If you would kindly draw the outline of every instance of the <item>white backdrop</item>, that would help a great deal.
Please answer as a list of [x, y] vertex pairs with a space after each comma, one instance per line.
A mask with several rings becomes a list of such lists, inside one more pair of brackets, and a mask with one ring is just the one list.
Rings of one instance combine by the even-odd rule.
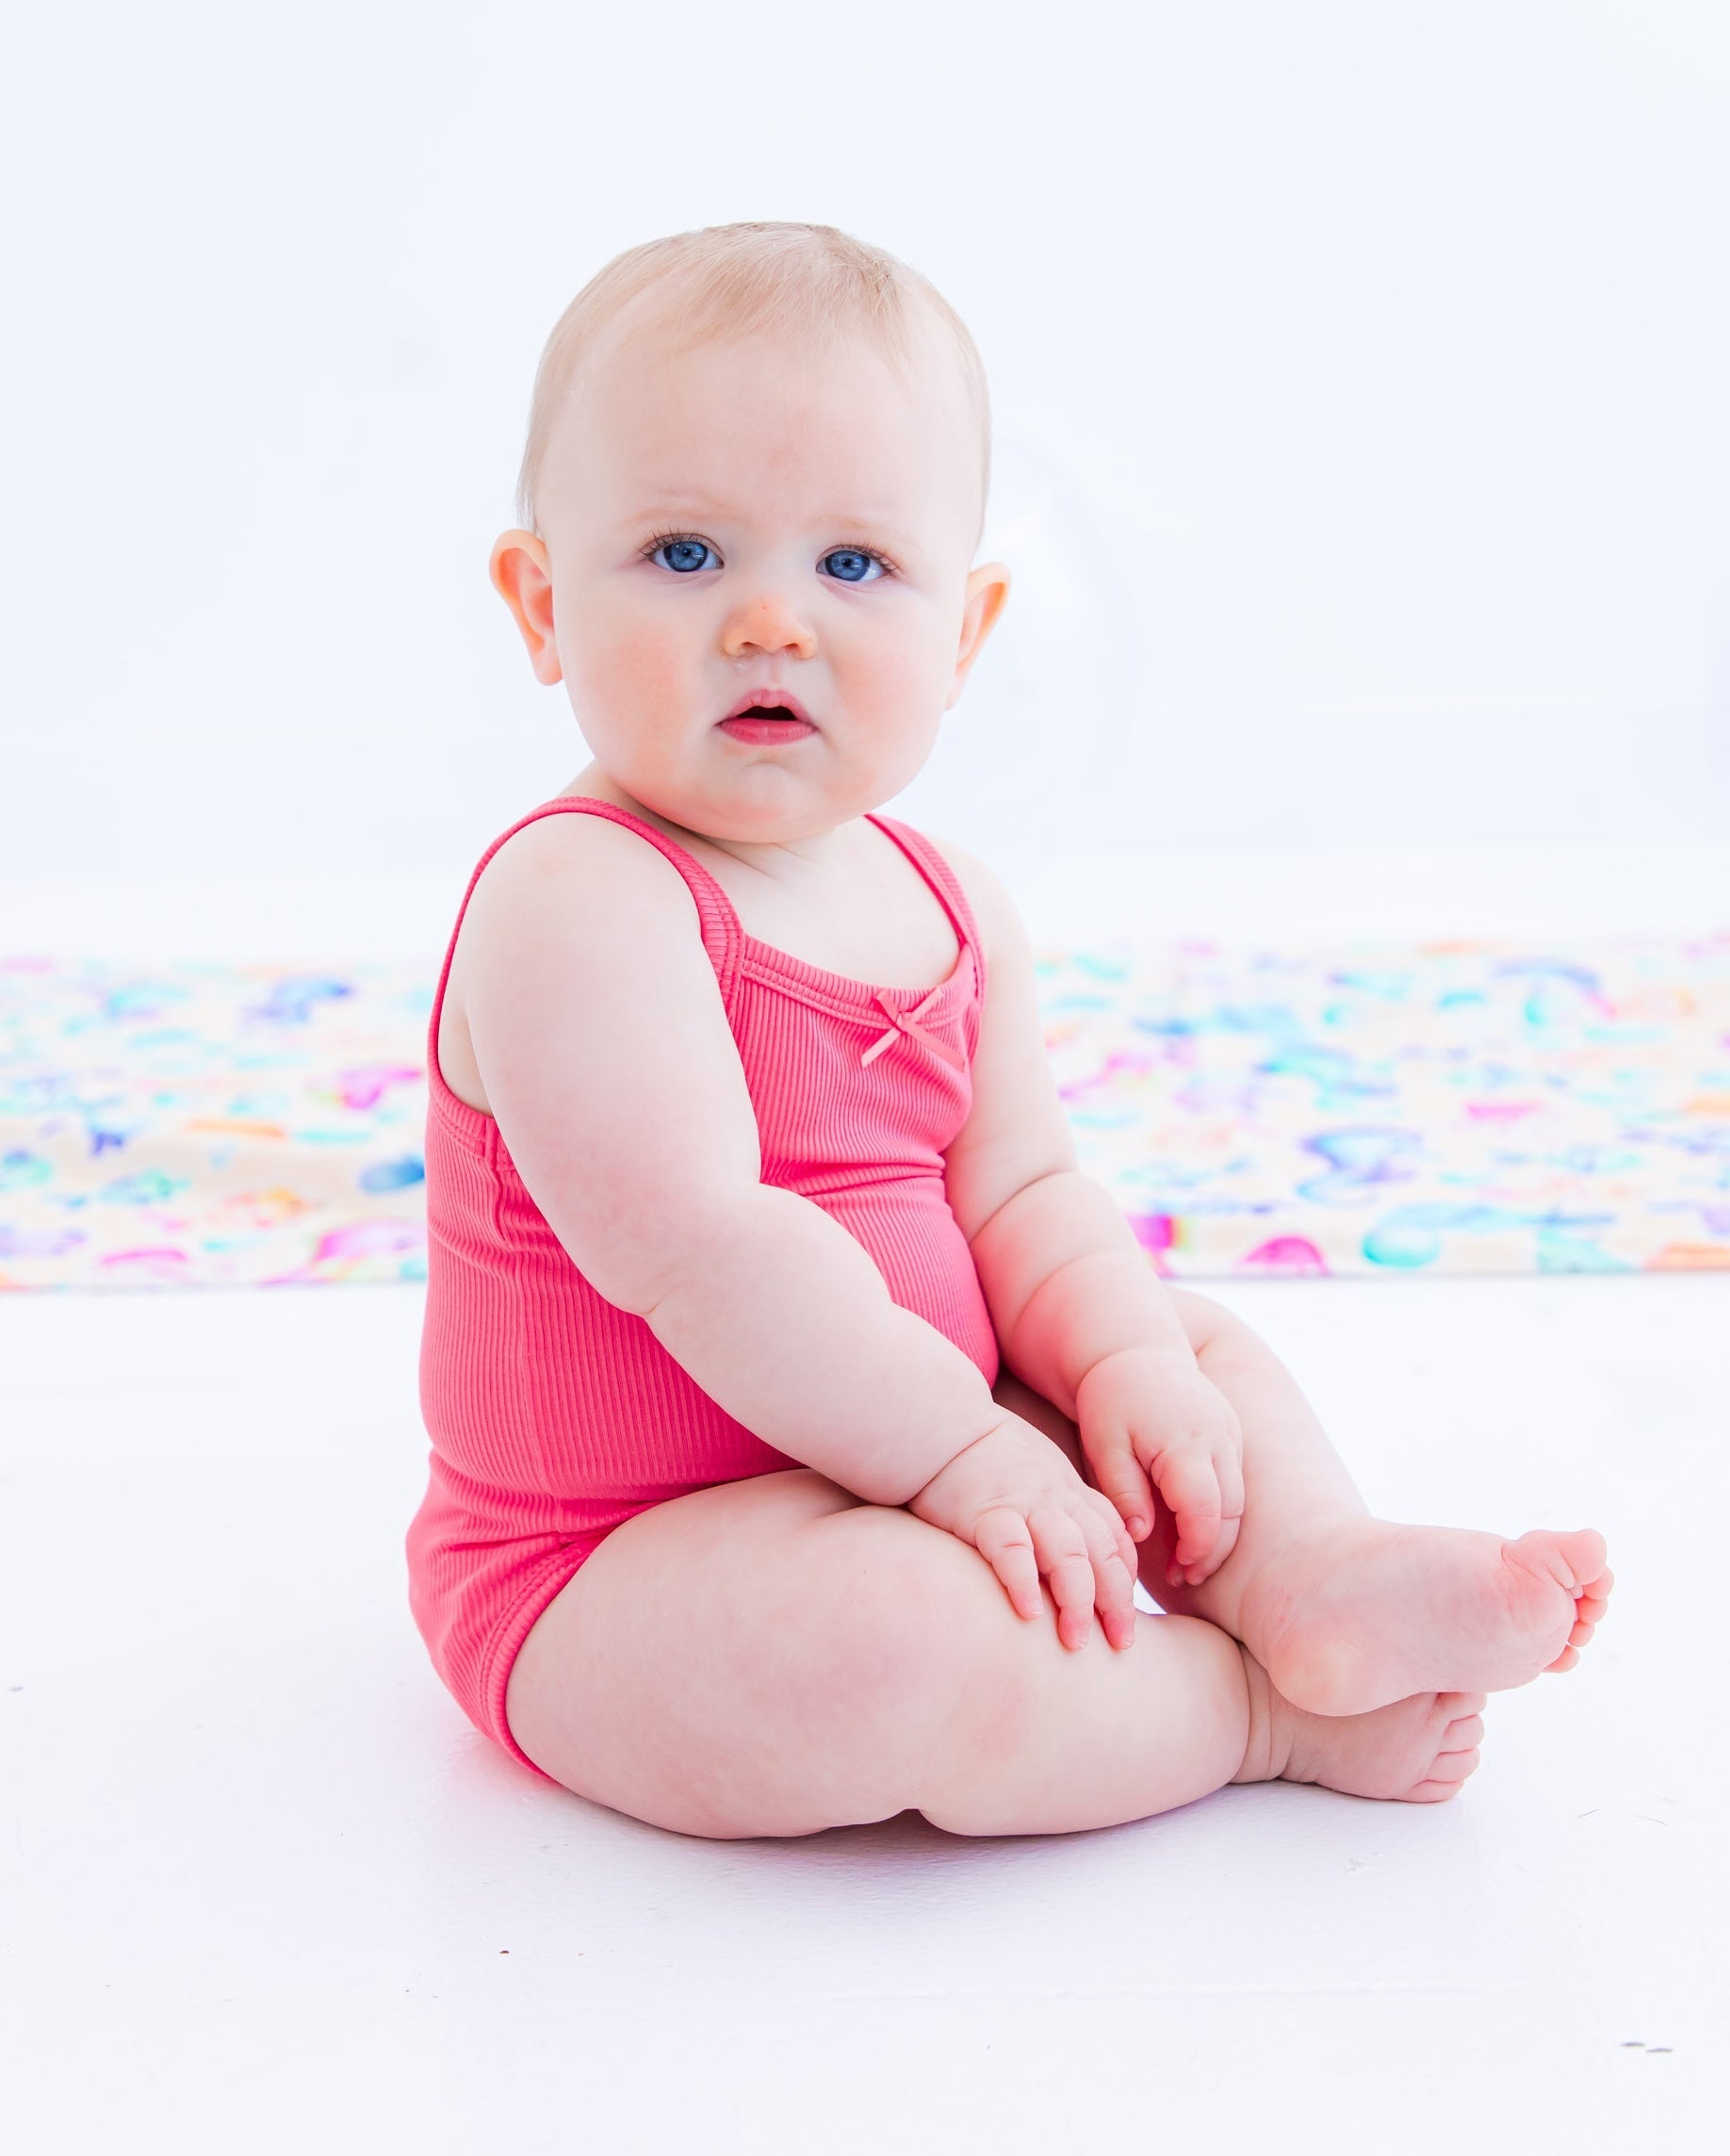
[[0, 872], [17, 876], [455, 868], [586, 760], [562, 692], [536, 685], [484, 564], [510, 501], [534, 363], [550, 322], [596, 267], [644, 237], [743, 216], [822, 219], [884, 243], [932, 275], [971, 321], [994, 380], [999, 472], [987, 545], [1018, 570], [1013, 604], [932, 764], [895, 809], [1002, 858], [1053, 849], [1712, 839], [1730, 827], [1730, 14], [1713, 0], [1259, 0], [1013, 7], [762, 0], [694, 8], [306, 0], [295, 8], [93, 4], [12, 12], [0, 64], [0, 175], [8, 215]]

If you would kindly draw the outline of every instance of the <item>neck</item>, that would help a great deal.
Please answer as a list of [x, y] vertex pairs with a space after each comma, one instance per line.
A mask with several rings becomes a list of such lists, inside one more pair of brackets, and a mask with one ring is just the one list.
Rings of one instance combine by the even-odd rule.
[[603, 800], [636, 815], [679, 843], [689, 846], [693, 841], [723, 853], [745, 866], [781, 883], [796, 882], [803, 875], [829, 870], [848, 843], [849, 825], [787, 841], [754, 841], [718, 836], [683, 825], [640, 801], [594, 761], [560, 791]]

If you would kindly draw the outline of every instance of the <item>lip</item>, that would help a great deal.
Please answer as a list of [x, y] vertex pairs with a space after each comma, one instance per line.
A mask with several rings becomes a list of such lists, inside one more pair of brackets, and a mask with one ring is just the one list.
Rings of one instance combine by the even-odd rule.
[[773, 709], [783, 708], [807, 726], [815, 727], [808, 711], [798, 698], [786, 690], [771, 686], [759, 686], [741, 695], [718, 723], [738, 718], [755, 708]]

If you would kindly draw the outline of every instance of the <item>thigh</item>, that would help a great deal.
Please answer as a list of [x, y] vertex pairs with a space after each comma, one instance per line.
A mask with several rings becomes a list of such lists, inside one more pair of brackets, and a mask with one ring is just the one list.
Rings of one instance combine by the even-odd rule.
[[809, 1468], [716, 1485], [648, 1509], [610, 1534], [537, 1622], [514, 1664], [505, 1708], [514, 1737], [534, 1762], [575, 1792], [656, 1824], [707, 1837], [789, 1836], [889, 1817], [920, 1804], [925, 1764], [955, 1741], [988, 1741], [996, 1700], [977, 1677], [982, 1663], [1004, 1667], [1003, 1638], [1021, 1625], [986, 1561], [971, 1547], [900, 1508], [872, 1505]]

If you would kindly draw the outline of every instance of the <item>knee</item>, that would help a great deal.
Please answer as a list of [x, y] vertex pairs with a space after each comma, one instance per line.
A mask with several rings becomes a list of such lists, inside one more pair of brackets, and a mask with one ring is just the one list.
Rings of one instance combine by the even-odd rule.
[[827, 1651], [808, 1660], [796, 1710], [810, 1728], [824, 1728], [848, 1750], [886, 1812], [920, 1807], [928, 1785], [954, 1754], [1010, 1748], [1025, 1717], [1034, 1681], [1033, 1625], [1016, 1615], [989, 1566], [971, 1546], [901, 1511], [863, 1508], [823, 1524], [852, 1544], [852, 1560], [832, 1567], [842, 1606], [826, 1630]]
[[952, 1783], [958, 1771], [990, 1772], [1018, 1754], [1038, 1708], [1050, 1649], [1056, 1643], [1050, 1597], [1039, 1619], [1031, 1621], [1017, 1614], [991, 1566], [974, 1548], [940, 1529], [927, 1529], [908, 1594], [922, 1613], [906, 1644], [924, 1674], [914, 1690], [922, 1704], [923, 1741], [916, 1764], [918, 1793], [908, 1801], [923, 1810], [933, 1792]]
[[1249, 1331], [1243, 1321], [1216, 1300], [1193, 1290], [1167, 1283], [1167, 1291], [1194, 1351], [1199, 1355], [1206, 1348], [1220, 1346], [1231, 1340], [1248, 1335]]
[[974, 1661], [986, 1592], [995, 1587], [994, 1576], [975, 1550], [900, 1509], [867, 1506], [814, 1525], [824, 1576], [833, 1592], [833, 1612], [824, 1625], [824, 1685], [864, 1708], [901, 1709], [928, 1698], [935, 1709], [968, 1681]]

